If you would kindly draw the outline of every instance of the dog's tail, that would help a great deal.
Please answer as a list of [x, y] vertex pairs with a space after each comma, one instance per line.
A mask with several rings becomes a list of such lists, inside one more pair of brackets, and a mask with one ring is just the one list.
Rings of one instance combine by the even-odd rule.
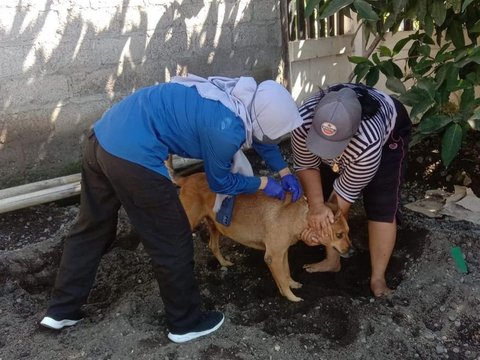
[[165, 165], [168, 171], [170, 177], [172, 181], [176, 186], [180, 187], [183, 185], [184, 181], [184, 177], [181, 176], [175, 172], [175, 170], [173, 166], [173, 158], [171, 154], [169, 154], [167, 160], [165, 161]]

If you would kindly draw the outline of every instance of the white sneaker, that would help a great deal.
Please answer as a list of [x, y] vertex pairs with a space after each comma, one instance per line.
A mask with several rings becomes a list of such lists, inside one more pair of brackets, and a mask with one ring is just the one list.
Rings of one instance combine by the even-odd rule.
[[46, 316], [41, 320], [40, 325], [44, 326], [44, 327], [56, 330], [59, 330], [65, 327], [72, 326], [78, 323], [78, 322], [83, 319], [62, 319], [58, 320], [53, 318], [54, 317]]
[[177, 334], [170, 332], [167, 337], [172, 341], [176, 343], [183, 343], [209, 334], [217, 330], [222, 325], [224, 321], [224, 317], [223, 313], [216, 311], [210, 311], [202, 314], [199, 323], [193, 328], [187, 332], [183, 333], [177, 333]]

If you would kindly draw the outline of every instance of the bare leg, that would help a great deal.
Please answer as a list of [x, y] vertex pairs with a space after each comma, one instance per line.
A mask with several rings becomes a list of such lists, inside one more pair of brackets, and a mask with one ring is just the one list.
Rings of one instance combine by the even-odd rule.
[[340, 255], [335, 249], [330, 247], [326, 247], [326, 251], [327, 255], [325, 259], [319, 262], [310, 264], [305, 264], [303, 267], [306, 271], [311, 273], [314, 272], [337, 272], [341, 270]]
[[391, 223], [368, 221], [369, 245], [372, 271], [370, 285], [373, 294], [378, 297], [390, 294], [393, 291], [386, 285], [385, 274], [396, 240], [396, 234], [397, 230], [396, 221]]

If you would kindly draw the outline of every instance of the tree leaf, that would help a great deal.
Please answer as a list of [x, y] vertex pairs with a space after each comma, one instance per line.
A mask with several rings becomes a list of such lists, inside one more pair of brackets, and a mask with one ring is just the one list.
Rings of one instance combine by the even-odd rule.
[[418, 102], [413, 106], [410, 112], [410, 117], [415, 118], [423, 113], [428, 110], [431, 106], [435, 104], [435, 100], [428, 98], [430, 97], [424, 97]]
[[469, 88], [464, 89], [461, 96], [460, 107], [460, 111], [465, 112], [469, 112], [473, 110], [475, 106], [475, 92], [473, 87], [469, 87]]
[[458, 62], [463, 59], [468, 57], [468, 48], [464, 47], [461, 48], [457, 49], [456, 48], [453, 52], [452, 50], [452, 54], [454, 57], [454, 61], [457, 62]]
[[305, 17], [307, 18], [311, 16], [314, 10], [319, 4], [322, 0], [307, 0], [305, 10]]
[[446, 36], [447, 34], [447, 39], [449, 39], [452, 41], [456, 48], [460, 48], [465, 46], [465, 41], [463, 32], [463, 28], [462, 24], [458, 21], [457, 20], [453, 20], [449, 25], [447, 29]]
[[392, 1], [393, 5], [393, 12], [395, 16], [396, 16], [401, 13], [401, 12], [405, 7], [407, 3], [407, 0], [394, 0], [396, 1]]
[[478, 20], [469, 30], [470, 33], [480, 33], [480, 20]]
[[423, 55], [424, 56], [429, 57], [431, 52], [431, 47], [429, 45], [425, 44], [424, 44], [420, 46], [419, 46], [418, 50], [419, 54]]
[[429, 35], [430, 37], [433, 33], [434, 27], [434, 20], [430, 14], [428, 13], [427, 13], [424, 18], [424, 28], [425, 34]]
[[393, 29], [396, 22], [396, 16], [393, 14], [389, 14], [386, 18], [383, 25], [385, 30], [388, 30]]
[[430, 108], [436, 104], [435, 99], [431, 97], [427, 91], [419, 88], [413, 85], [406, 93], [400, 95], [400, 100], [407, 105], [412, 107], [410, 114], [411, 118], [413, 119], [422, 114]]
[[359, 15], [359, 16], [367, 21], [378, 21], [379, 19], [378, 15], [372, 8], [371, 4], [364, 0], [353, 0], [353, 4]]
[[433, 39], [429, 35], [424, 33], [422, 37], [421, 38], [423, 42], [424, 43], [430, 45], [435, 45], [435, 43]]
[[388, 77], [389, 76], [393, 76], [394, 74], [394, 68], [391, 61], [382, 61], [377, 65], [380, 71]]
[[394, 92], [402, 94], [406, 92], [406, 89], [404, 85], [401, 80], [395, 77], [391, 76], [388, 76], [386, 82], [386, 87], [390, 90]]
[[393, 49], [393, 54], [395, 55], [399, 53], [410, 40], [413, 40], [409, 37], [399, 40], [394, 46]]
[[417, 128], [417, 131], [423, 134], [431, 134], [439, 131], [452, 122], [452, 117], [437, 112], [433, 115], [422, 118]]
[[380, 56], [385, 57], [392, 57], [392, 53], [390, 49], [390, 48], [387, 47], [382, 45], [383, 46], [379, 46], [378, 51], [380, 55]]
[[411, 67], [414, 73], [418, 74], [419, 75], [423, 75], [430, 70], [433, 64], [433, 61], [425, 58], [423, 58], [415, 65]]
[[402, 69], [395, 63], [392, 60], [392, 64], [394, 72], [394, 76], [400, 79], [404, 76]]
[[368, 58], [360, 56], [348, 56], [349, 61], [352, 63], [357, 64], [364, 63], [368, 63], [370, 62]]
[[416, 18], [422, 23], [426, 22], [425, 21], [425, 17], [427, 13], [427, 0], [417, 0], [415, 1], [416, 5]]
[[427, 92], [432, 99], [435, 97], [436, 89], [437, 89], [436, 82], [431, 78], [423, 78], [417, 81], [417, 88], [427, 91]]
[[356, 81], [359, 82], [365, 77], [370, 70], [371, 66], [367, 63], [359, 63], [361, 64], [357, 64], [354, 69], [354, 74], [358, 76], [357, 77]]
[[431, 15], [435, 21], [436, 25], [440, 26], [444, 23], [446, 16], [447, 9], [446, 8], [443, 0], [434, 0], [432, 4], [431, 5]]
[[414, 107], [412, 106], [414, 106], [420, 102], [422, 98], [429, 98], [429, 94], [425, 90], [417, 88], [418, 87], [411, 87], [406, 93], [402, 94], [399, 98], [401, 102], [408, 106]]
[[448, 43], [444, 45], [438, 50], [436, 55], [435, 56], [435, 61], [438, 63], [444, 63], [447, 59], [451, 57], [451, 52], [445, 53], [445, 50], [449, 48], [450, 46], [450, 44]]
[[462, 127], [458, 124], [452, 123], [446, 130], [442, 137], [442, 143], [441, 156], [443, 164], [448, 167], [452, 161], [457, 155], [461, 147], [461, 143], [463, 135], [463, 131]]
[[445, 78], [446, 85], [445, 89], [450, 92], [458, 90], [459, 86], [458, 73], [459, 75], [459, 69], [454, 66], [452, 66], [446, 75], [446, 80]]
[[466, 11], [464, 10], [475, 0], [464, 0], [463, 3], [462, 8], [462, 12]]
[[323, 11], [319, 14], [319, 18], [322, 19], [326, 18], [334, 14], [343, 8], [353, 3], [354, 0], [332, 0], [325, 4], [326, 5]]
[[380, 73], [377, 67], [372, 67], [369, 71], [365, 78], [365, 81], [366, 85], [371, 86], [373, 86], [372, 87], [376, 85], [379, 79], [379, 75]]

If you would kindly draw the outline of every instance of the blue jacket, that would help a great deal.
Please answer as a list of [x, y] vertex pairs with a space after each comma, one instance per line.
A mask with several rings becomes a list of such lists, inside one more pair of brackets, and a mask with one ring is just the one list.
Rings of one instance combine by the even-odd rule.
[[[98, 140], [103, 149], [115, 156], [138, 164], [168, 177], [168, 172], [164, 163], [170, 153], [184, 157], [204, 160], [204, 166], [210, 188], [217, 193], [232, 195], [243, 193], [254, 193], [260, 185], [260, 177], [250, 177], [230, 173], [233, 157], [245, 141], [245, 128], [242, 120], [220, 102], [203, 98], [198, 93], [195, 87], [188, 87], [178, 84], [166, 83], [140, 89], [113, 106], [94, 125], [94, 130]], [[267, 145], [254, 143], [253, 147], [272, 170], [279, 171], [287, 166], [277, 145]]]

